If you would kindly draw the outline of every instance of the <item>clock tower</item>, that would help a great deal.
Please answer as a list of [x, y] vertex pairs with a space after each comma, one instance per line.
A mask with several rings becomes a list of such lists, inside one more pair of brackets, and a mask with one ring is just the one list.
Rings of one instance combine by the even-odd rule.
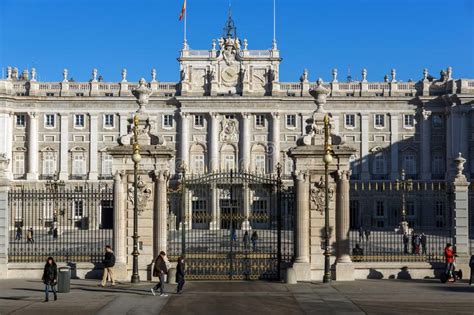
[[225, 25], [222, 37], [212, 41], [212, 46], [210, 50], [191, 50], [188, 45], [184, 45], [178, 60], [180, 64], [180, 88], [182, 96], [222, 96], [227, 95], [250, 96], [266, 96], [279, 94], [279, 67], [281, 59], [275, 44], [271, 49], [263, 50], [248, 50], [248, 40], [241, 40], [237, 35], [237, 29], [233, 20], [231, 10], [229, 10], [228, 18]]

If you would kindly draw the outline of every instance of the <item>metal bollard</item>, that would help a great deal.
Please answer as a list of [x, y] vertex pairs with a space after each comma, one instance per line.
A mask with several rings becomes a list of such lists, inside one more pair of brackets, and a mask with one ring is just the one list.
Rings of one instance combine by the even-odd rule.
[[71, 291], [70, 290], [71, 268], [66, 266], [67, 267], [63, 267], [59, 268], [58, 281], [58, 292], [61, 293], [68, 293]]

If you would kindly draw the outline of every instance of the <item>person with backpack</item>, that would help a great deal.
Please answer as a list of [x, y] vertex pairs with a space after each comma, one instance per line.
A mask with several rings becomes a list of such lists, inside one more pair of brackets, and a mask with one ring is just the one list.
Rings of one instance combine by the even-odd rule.
[[103, 262], [104, 268], [102, 280], [100, 285], [98, 286], [105, 287], [106, 285], [108, 276], [110, 277], [111, 285], [115, 287], [115, 281], [113, 273], [113, 268], [115, 264], [115, 256], [110, 245], [106, 245], [105, 248], [105, 253]]
[[455, 253], [451, 243], [447, 243], [445, 248], [444, 250], [444, 254], [446, 266], [445, 272], [448, 280], [454, 279], [453, 278], [455, 255]]
[[53, 258], [54, 257], [48, 257], [46, 263], [44, 267], [44, 271], [43, 273], [42, 280], [45, 285], [45, 298], [44, 302], [48, 302], [49, 300], [49, 294], [50, 288], [53, 293], [55, 302], [57, 299], [57, 293], [55, 287], [57, 283], [58, 273], [57, 265], [56, 264]]

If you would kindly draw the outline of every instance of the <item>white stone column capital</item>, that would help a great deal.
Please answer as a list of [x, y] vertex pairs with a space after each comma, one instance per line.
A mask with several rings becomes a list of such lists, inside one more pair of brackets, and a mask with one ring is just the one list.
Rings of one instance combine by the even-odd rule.
[[220, 117], [220, 113], [216, 112], [210, 112], [209, 115], [210, 115], [212, 119], [219, 119]]
[[271, 112], [271, 115], [273, 119], [279, 119], [281, 117], [281, 113], [279, 112]]
[[432, 111], [429, 111], [423, 108], [421, 113], [423, 118], [425, 121], [429, 119], [429, 117], [432, 115]]
[[349, 181], [351, 176], [352, 172], [351, 170], [337, 170], [337, 180], [342, 181]]
[[241, 113], [243, 119], [248, 120], [246, 119], [250, 119], [252, 114], [248, 112], [245, 112]]
[[179, 112], [179, 113], [181, 117], [181, 119], [186, 120], [192, 115], [188, 112]]

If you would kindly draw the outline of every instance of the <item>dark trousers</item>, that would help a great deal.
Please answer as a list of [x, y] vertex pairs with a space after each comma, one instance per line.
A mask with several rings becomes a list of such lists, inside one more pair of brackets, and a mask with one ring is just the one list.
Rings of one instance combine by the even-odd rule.
[[473, 281], [474, 275], [474, 268], [471, 267], [470, 270], [470, 274], [469, 285], [471, 285]]
[[185, 283], [184, 277], [181, 277], [177, 279], [177, 291], [178, 293], [182, 291], [183, 289], [183, 287]]
[[50, 288], [52, 292], [53, 292], [53, 293], [55, 297], [57, 293], [56, 292], [55, 285], [45, 284], [45, 299], [48, 300], [49, 298], [49, 294]]
[[160, 282], [155, 285], [153, 289], [156, 291], [156, 290], [160, 289], [160, 294], [164, 294], [165, 287], [164, 280], [164, 273], [160, 273], [159, 276]]

